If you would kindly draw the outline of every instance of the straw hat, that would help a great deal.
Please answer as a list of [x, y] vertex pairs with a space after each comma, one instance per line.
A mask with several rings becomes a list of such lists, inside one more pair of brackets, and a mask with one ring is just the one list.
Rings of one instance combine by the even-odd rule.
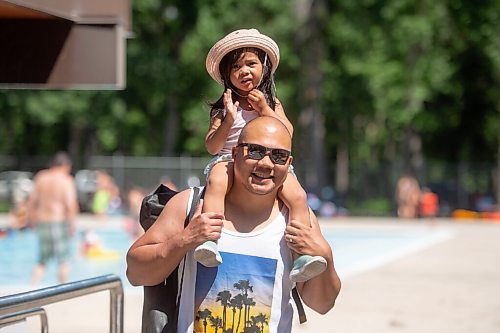
[[211, 77], [220, 84], [224, 85], [219, 69], [219, 65], [223, 57], [230, 52], [237, 49], [245, 47], [251, 47], [258, 48], [266, 52], [272, 64], [272, 73], [274, 73], [279, 63], [280, 55], [278, 45], [269, 37], [260, 33], [257, 29], [241, 29], [230, 33], [216, 43], [210, 50], [206, 59], [206, 68]]

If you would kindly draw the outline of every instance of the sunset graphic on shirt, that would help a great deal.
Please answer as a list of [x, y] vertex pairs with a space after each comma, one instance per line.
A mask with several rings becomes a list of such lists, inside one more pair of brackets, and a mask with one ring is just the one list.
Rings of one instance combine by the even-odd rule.
[[197, 272], [195, 298], [195, 316], [194, 329], [196, 333], [241, 333], [245, 332], [268, 333], [277, 263], [277, 259], [273, 259], [237, 254], [220, 252], [224, 263], [216, 267], [208, 268], [198, 263]]

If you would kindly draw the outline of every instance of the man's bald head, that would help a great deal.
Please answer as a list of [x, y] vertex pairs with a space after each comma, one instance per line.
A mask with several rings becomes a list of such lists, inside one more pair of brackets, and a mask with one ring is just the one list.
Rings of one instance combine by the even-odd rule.
[[[287, 176], [289, 167], [293, 160], [293, 156], [289, 156], [284, 164], [274, 162], [271, 151], [275, 149], [282, 149], [287, 151], [291, 151], [291, 136], [285, 125], [277, 118], [266, 116], [261, 116], [247, 123], [240, 134], [238, 145], [233, 148], [234, 174], [233, 186], [231, 188], [231, 193], [238, 193], [243, 190], [257, 195], [276, 194], [278, 189], [282, 186]], [[248, 151], [250, 144], [263, 147], [266, 151], [262, 153], [250, 155]], [[248, 145], [242, 146], [243, 142]]]
[[254, 142], [255, 138], [261, 138], [269, 136], [279, 138], [282, 146], [286, 149], [291, 150], [292, 139], [290, 134], [288, 130], [284, 124], [278, 119], [273, 117], [267, 116], [262, 116], [254, 119], [246, 124], [241, 133], [239, 138], [238, 143], [249, 142]]

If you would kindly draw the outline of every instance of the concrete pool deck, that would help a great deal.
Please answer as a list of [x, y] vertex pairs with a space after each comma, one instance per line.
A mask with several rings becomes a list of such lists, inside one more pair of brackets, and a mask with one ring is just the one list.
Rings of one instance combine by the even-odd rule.
[[[345, 218], [321, 221], [323, 228], [395, 228], [410, 229], [419, 227], [450, 231], [450, 237], [375, 267], [342, 278], [343, 286], [335, 308], [323, 317], [306, 308], [309, 321], [301, 326], [296, 318], [293, 333], [317, 333], [410, 332], [415, 333], [428, 332], [457, 333], [476, 332], [487, 333], [500, 332], [500, 224], [481, 221], [458, 221], [439, 219], [434, 222], [420, 220], [406, 221], [389, 218]], [[109, 332], [109, 293], [102, 292], [54, 304], [46, 307], [51, 332]], [[141, 288], [125, 291], [124, 332], [139, 332], [142, 303]], [[25, 325], [27, 329], [18, 332], [36, 332], [39, 328], [39, 318], [32, 318]], [[0, 285], [0, 295], [5, 293]]]

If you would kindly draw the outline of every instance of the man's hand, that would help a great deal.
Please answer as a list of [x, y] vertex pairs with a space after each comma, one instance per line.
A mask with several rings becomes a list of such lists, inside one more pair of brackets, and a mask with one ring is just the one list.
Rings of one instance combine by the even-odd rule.
[[208, 240], [217, 240], [220, 238], [224, 220], [224, 215], [220, 213], [206, 212], [202, 214], [203, 200], [201, 200], [189, 224], [184, 230], [184, 237], [187, 243], [192, 244], [194, 248]]
[[291, 220], [288, 224], [285, 230], [285, 239], [287, 240], [287, 244], [290, 249], [300, 254], [317, 255], [327, 258], [331, 256], [331, 250], [329, 245], [321, 233], [321, 231], [317, 219], [311, 217], [311, 225], [310, 227], [296, 220]]
[[290, 221], [285, 231], [285, 238], [287, 241], [288, 247], [298, 253], [320, 256], [327, 260], [327, 267], [325, 271], [315, 277], [303, 282], [297, 284], [298, 291], [304, 302], [308, 307], [321, 314], [326, 314], [334, 305], [341, 288], [341, 282], [334, 268], [333, 255], [332, 251], [328, 243], [322, 234], [316, 217], [311, 212], [311, 227], [294, 220]]

